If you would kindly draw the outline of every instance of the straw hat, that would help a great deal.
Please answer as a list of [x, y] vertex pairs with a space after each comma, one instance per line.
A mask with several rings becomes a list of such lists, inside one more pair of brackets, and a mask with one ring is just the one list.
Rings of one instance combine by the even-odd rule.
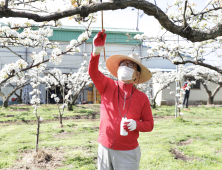
[[[152, 76], [152, 75], [149, 69], [143, 65], [141, 64], [139, 55], [135, 54], [132, 54], [128, 56], [122, 55], [113, 55], [108, 58], [106, 62], [107, 69], [108, 69], [111, 74], [117, 78], [117, 73], [119, 66], [120, 62], [123, 60], [130, 60], [134, 62], [140, 66], [141, 72], [140, 78], [135, 80], [134, 84], [140, 84], [149, 81]], [[139, 83], [138, 82], [139, 80]]]

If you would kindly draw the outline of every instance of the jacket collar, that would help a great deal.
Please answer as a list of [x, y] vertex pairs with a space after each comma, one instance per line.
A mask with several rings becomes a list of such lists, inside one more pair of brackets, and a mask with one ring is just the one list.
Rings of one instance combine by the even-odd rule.
[[118, 84], [120, 89], [128, 92], [129, 90], [131, 92], [133, 87], [133, 83], [127, 84], [119, 80], [118, 79]]

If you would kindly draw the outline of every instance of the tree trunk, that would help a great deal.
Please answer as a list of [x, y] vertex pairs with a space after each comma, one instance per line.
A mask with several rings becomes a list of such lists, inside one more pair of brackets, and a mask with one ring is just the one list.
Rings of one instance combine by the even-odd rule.
[[3, 96], [5, 96], [1, 98], [3, 98], [3, 103], [2, 107], [8, 107], [8, 101], [9, 99], [16, 91], [17, 90], [29, 84], [30, 83], [25, 83], [27, 84], [24, 84], [20, 86], [19, 85], [16, 89], [15, 87], [12, 92], [7, 95], [7, 98], [0, 90], [0, 95]]
[[9, 98], [5, 98], [7, 99], [3, 99], [3, 103], [2, 107], [7, 108], [8, 106], [8, 104]]
[[36, 140], [36, 152], [38, 152], [38, 146], [39, 140], [39, 136], [40, 122], [40, 117], [37, 117], [37, 127]]
[[22, 104], [22, 87], [20, 90], [20, 94], [18, 98], [19, 104]]
[[208, 88], [204, 81], [204, 80], [199, 81], [201, 82], [206, 91], [208, 95], [208, 100], [207, 105], [209, 105], [213, 103], [213, 100], [212, 93]]
[[68, 111], [73, 111], [73, 106], [70, 101], [68, 104], [67, 110], [68, 108]]
[[156, 103], [154, 98], [152, 108], [155, 109], [156, 107]]
[[208, 96], [208, 100], [207, 105], [209, 105], [213, 104], [214, 97], [210, 96]]
[[77, 95], [71, 96], [71, 99], [72, 97], [71, 102], [68, 103], [68, 111], [72, 111], [73, 110], [73, 106], [74, 106], [76, 101], [78, 98], [79, 94], [75, 94]]
[[58, 115], [60, 116], [60, 123], [61, 129], [63, 127], [62, 120], [62, 114]]
[[2, 107], [4, 108], [6, 104], [7, 104], [6, 108], [7, 106], [8, 108], [8, 101], [6, 102], [7, 97], [0, 91], [0, 94], [3, 100], [3, 104]]

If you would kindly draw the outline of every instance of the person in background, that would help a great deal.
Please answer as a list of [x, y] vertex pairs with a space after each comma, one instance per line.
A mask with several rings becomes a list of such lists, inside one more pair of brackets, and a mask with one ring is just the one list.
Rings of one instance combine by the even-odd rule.
[[185, 92], [183, 103], [183, 107], [185, 104], [187, 109], [188, 107], [188, 102], [190, 91], [191, 86], [191, 82], [190, 78], [186, 78], [188, 79], [184, 82], [183, 88], [185, 91]]
[[148, 68], [147, 68], [141, 64], [139, 56], [134, 54], [129, 56], [121, 55], [114, 55], [109, 57], [106, 62], [106, 66], [110, 73], [118, 79], [117, 81], [111, 79], [102, 74], [98, 69], [100, 53], [105, 44], [106, 36], [104, 29], [97, 34], [93, 41], [94, 47], [91, 57], [88, 70], [90, 76], [101, 96], [100, 121], [98, 142], [99, 142], [97, 163], [98, 167], [98, 170], [138, 170], [141, 154], [140, 148], [137, 140], [139, 136], [139, 132], [149, 132], [153, 130], [154, 124], [152, 113], [148, 97], [142, 92], [135, 88], [133, 84], [139, 84], [148, 81], [152, 76]]

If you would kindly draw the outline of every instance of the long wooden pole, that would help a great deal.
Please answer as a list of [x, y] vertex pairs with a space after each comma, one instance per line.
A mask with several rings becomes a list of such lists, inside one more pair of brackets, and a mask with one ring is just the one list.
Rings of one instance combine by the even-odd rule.
[[[102, 28], [102, 32], [103, 30], [103, 9], [101, 12], [101, 16]], [[103, 47], [104, 55], [104, 61], [106, 61], [105, 52], [105, 47]], [[101, 2], [102, 4], [102, 0], [100, 0]]]

